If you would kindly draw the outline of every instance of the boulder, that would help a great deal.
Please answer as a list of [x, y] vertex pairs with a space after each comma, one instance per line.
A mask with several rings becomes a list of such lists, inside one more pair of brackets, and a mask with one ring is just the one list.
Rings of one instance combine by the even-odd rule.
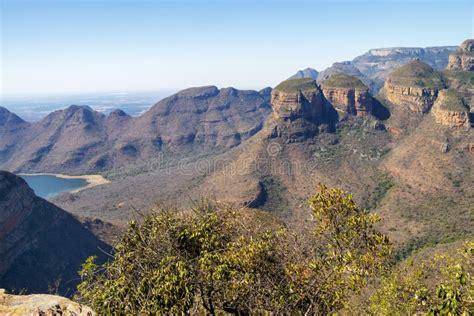
[[92, 316], [96, 315], [89, 307], [79, 304], [61, 296], [41, 294], [27, 295], [18, 295], [6, 294], [4, 289], [0, 289], [0, 315], [8, 316], [19, 315], [46, 316], [66, 315], [85, 316]]

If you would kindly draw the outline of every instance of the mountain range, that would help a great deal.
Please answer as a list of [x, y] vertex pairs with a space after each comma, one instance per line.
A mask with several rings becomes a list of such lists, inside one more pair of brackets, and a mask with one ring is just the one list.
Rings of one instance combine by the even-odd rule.
[[302, 78], [309, 78], [323, 80], [328, 78], [332, 75], [342, 73], [354, 76], [363, 81], [370, 89], [372, 93], [377, 93], [382, 87], [385, 79], [388, 74], [395, 69], [412, 60], [418, 59], [423, 61], [435, 69], [439, 70], [447, 68], [449, 55], [457, 50], [458, 46], [441, 46], [437, 47], [428, 47], [424, 48], [418, 47], [399, 47], [371, 49], [366, 53], [355, 58], [351, 61], [337, 62], [330, 67], [320, 72], [312, 68], [308, 68], [299, 71], [294, 75], [290, 77], [291, 79]]
[[[350, 191], [363, 207], [381, 214], [385, 220], [380, 227], [396, 245], [398, 257], [404, 257], [414, 249], [431, 244], [462, 239], [473, 234], [474, 176], [473, 88], [474, 84], [474, 40], [467, 40], [459, 47], [378, 49], [319, 73], [317, 82], [313, 71], [307, 70], [271, 89], [248, 91], [210, 86], [186, 89], [156, 103], [150, 110], [135, 119], [119, 109], [106, 116], [86, 106], [74, 106], [52, 113], [39, 122], [26, 122], [4, 108], [0, 108], [0, 168], [13, 172], [102, 173], [111, 183], [74, 193], [62, 193], [52, 200], [58, 207], [36, 197], [19, 178], [5, 172], [3, 176], [9, 195], [0, 214], [8, 214], [5, 226], [20, 236], [26, 232], [9, 211], [30, 217], [33, 209], [50, 210], [35, 226], [51, 231], [71, 225], [83, 242], [78, 243], [86, 253], [94, 253], [98, 240], [75, 219], [63, 211], [59, 207], [73, 214], [102, 239], [108, 238], [102, 226], [100, 235], [92, 226], [94, 222], [120, 229], [136, 214], [136, 209], [146, 209], [157, 202], [180, 205], [193, 204], [196, 199], [206, 197], [269, 211], [298, 228], [311, 220], [302, 209], [305, 201], [320, 182]], [[26, 235], [25, 240], [38, 240], [38, 251], [48, 251], [35, 257], [50, 257], [49, 248], [40, 237]], [[66, 217], [67, 225], [49, 221], [56, 214]], [[26, 245], [4, 250], [10, 257], [16, 254], [12, 249], [29, 249]], [[34, 207], [14, 204], [18, 201], [32, 201]], [[78, 257], [68, 254], [76, 267], [82, 254]], [[71, 248], [67, 237], [58, 247]], [[12, 271], [3, 279], [13, 283]], [[61, 229], [54, 236], [69, 236]]]
[[270, 89], [265, 89], [259, 92], [238, 90], [233, 88], [219, 89], [213, 86], [183, 90], [159, 102], [141, 116], [135, 118], [118, 109], [106, 116], [93, 110], [89, 107], [73, 105], [65, 109], [53, 112], [40, 121], [32, 123], [24, 121], [4, 108], [0, 108], [0, 168], [17, 172], [49, 172], [88, 173], [123, 167], [133, 163], [145, 162], [163, 153], [173, 157], [176, 152], [182, 156], [188, 153], [209, 153], [234, 147], [260, 130], [266, 117], [271, 111], [269, 100]]

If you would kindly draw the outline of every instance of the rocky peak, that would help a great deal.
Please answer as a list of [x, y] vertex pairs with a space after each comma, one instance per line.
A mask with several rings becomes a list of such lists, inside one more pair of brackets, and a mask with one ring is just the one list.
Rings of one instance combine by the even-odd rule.
[[449, 70], [453, 70], [460, 71], [458, 70], [469, 71], [474, 71], [474, 39], [468, 39], [461, 44], [460, 49], [449, 56], [448, 64], [447, 69]]
[[424, 113], [428, 112], [432, 106], [439, 90], [445, 87], [441, 74], [425, 63], [417, 59], [412, 61], [397, 69], [388, 75], [384, 85], [384, 93], [389, 101], [396, 105], [408, 107], [411, 111]]
[[469, 110], [467, 106], [461, 96], [456, 90], [452, 89], [447, 89], [439, 91], [437, 100], [434, 104], [432, 112], [436, 118], [436, 122], [440, 124], [452, 127], [470, 127], [471, 125], [469, 118]]
[[322, 87], [323, 93], [327, 101], [337, 110], [344, 113], [347, 113], [359, 116], [364, 116], [370, 114], [372, 107], [372, 98], [369, 92], [369, 88], [360, 80], [355, 77], [343, 74], [335, 74], [322, 82]]
[[298, 79], [305, 78], [318, 79], [319, 73], [318, 71], [312, 68], [305, 68], [307, 69], [300, 70], [295, 74], [288, 79]]
[[73, 125], [83, 124], [87, 126], [91, 126], [96, 124], [103, 120], [105, 116], [102, 114], [93, 110], [93, 109], [88, 106], [71, 105], [67, 108], [63, 110], [59, 110], [52, 113], [47, 116], [41, 121], [44, 126], [57, 125], [64, 125], [69, 123]]
[[199, 99], [203, 99], [215, 96], [219, 93], [219, 89], [215, 86], [205, 86], [201, 87], [194, 87], [179, 91], [175, 96], [177, 97], [186, 98]]
[[117, 109], [109, 113], [108, 117], [130, 117], [127, 113], [120, 109]]
[[467, 39], [461, 44], [460, 49], [463, 52], [474, 52], [474, 39]]
[[259, 93], [266, 101], [270, 103], [271, 99], [272, 88], [271, 87], [267, 87], [259, 91]]
[[107, 117], [107, 121], [110, 122], [122, 122], [131, 119], [132, 117], [127, 114], [127, 113], [120, 109], [117, 109], [113, 111], [109, 113], [109, 114]]
[[15, 114], [10, 112], [10, 111], [5, 108], [0, 106], [0, 126], [3, 126], [13, 124], [13, 125], [18, 124], [24, 123], [24, 121], [19, 117]]

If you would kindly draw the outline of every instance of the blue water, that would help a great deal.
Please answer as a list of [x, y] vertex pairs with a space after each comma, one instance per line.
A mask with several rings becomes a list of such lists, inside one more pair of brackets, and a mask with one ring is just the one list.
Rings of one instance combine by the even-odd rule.
[[46, 199], [51, 198], [58, 194], [58, 193], [75, 190], [85, 186], [89, 183], [83, 179], [65, 179], [50, 175], [20, 175], [34, 191], [36, 195]]

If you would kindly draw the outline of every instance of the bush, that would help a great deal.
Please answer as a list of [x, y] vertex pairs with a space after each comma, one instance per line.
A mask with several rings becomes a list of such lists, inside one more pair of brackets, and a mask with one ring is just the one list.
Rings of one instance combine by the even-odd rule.
[[123, 313], [129, 314], [150, 313], [197, 313], [220, 314], [225, 312], [234, 314], [293, 313], [326, 314], [338, 311], [346, 305], [351, 295], [360, 291], [370, 279], [384, 269], [390, 250], [387, 238], [372, 227], [380, 218], [356, 206], [351, 196], [340, 190], [321, 186], [319, 192], [309, 199], [309, 204], [316, 226], [309, 230], [301, 229], [297, 235], [267, 213], [246, 209], [236, 209], [225, 204], [204, 202], [192, 210], [156, 210], [145, 216], [142, 222], [131, 221], [127, 232], [116, 247], [111, 261], [102, 266], [95, 265], [92, 257], [87, 260], [80, 273], [83, 282], [78, 287], [79, 298], [100, 314]]

